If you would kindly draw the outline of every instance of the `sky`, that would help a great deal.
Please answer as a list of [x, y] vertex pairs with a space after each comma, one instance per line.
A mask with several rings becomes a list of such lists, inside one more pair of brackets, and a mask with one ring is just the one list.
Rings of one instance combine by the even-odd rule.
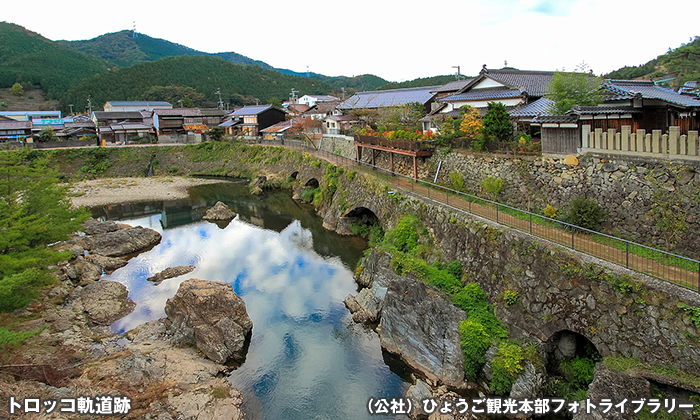
[[309, 71], [330, 76], [376, 75], [392, 82], [456, 73], [459, 65], [461, 74], [474, 77], [485, 63], [488, 68], [514, 67], [523, 70], [574, 70], [582, 65], [596, 74], [604, 74], [624, 66], [640, 65], [700, 35], [700, 30], [691, 20], [700, 13], [700, 0], [686, 0], [648, 4], [638, 1], [612, 0], [446, 0], [437, 3], [384, 0], [358, 0], [348, 2], [269, 0], [265, 1], [211, 0], [203, 3], [123, 0], [117, 3], [96, 0], [90, 3], [63, 3], [35, 0], [30, 7], [21, 2], [9, 2], [0, 9], [0, 20], [21, 25], [52, 40], [84, 40], [136, 26], [137, 32], [211, 53], [232, 51], [276, 67], [301, 72]]

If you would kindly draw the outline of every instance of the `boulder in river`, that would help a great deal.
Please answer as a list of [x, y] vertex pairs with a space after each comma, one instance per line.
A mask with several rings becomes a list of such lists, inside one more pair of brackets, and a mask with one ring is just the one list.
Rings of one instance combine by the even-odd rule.
[[158, 244], [162, 238], [161, 234], [154, 230], [139, 226], [88, 236], [85, 239], [86, 248], [92, 253], [96, 253], [108, 257], [118, 257], [144, 251]]
[[194, 264], [185, 266], [169, 267], [151, 277], [147, 278], [147, 281], [153, 282], [157, 285], [161, 283], [164, 280], [180, 276], [192, 272], [195, 268]]
[[239, 361], [244, 358], [247, 349], [246, 342], [250, 335], [252, 328], [252, 322], [247, 313], [245, 303], [239, 296], [235, 294], [231, 285], [226, 283], [196, 279], [189, 279], [181, 284], [175, 296], [167, 301], [165, 311], [170, 329], [175, 343], [184, 345], [193, 344], [211, 360], [217, 363], [225, 363], [231, 359]]
[[231, 210], [224, 202], [218, 201], [214, 206], [207, 211], [203, 219], [209, 221], [228, 221], [233, 219], [236, 217], [236, 213]]
[[120, 283], [111, 281], [97, 281], [89, 284], [81, 289], [77, 289], [74, 293], [80, 300], [83, 310], [86, 314], [88, 320], [95, 324], [102, 325], [108, 325], [130, 313], [134, 310], [136, 303], [128, 299], [128, 292], [126, 286]]

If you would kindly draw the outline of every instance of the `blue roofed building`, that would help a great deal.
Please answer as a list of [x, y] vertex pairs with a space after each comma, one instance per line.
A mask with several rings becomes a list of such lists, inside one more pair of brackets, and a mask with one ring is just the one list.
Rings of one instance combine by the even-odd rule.
[[234, 130], [240, 130], [240, 134], [246, 136], [259, 136], [262, 130], [278, 123], [286, 120], [286, 112], [271, 105], [266, 105], [246, 106], [237, 110], [230, 114], [231, 119], [240, 121], [240, 124], [230, 124]]
[[345, 111], [349, 111], [357, 109], [374, 109], [395, 107], [417, 102], [425, 107], [427, 113], [430, 109], [430, 105], [436, 96], [433, 91], [439, 87], [437, 86], [388, 90], [378, 91], [370, 91], [357, 93], [348, 99], [342, 102], [338, 105], [338, 109]]

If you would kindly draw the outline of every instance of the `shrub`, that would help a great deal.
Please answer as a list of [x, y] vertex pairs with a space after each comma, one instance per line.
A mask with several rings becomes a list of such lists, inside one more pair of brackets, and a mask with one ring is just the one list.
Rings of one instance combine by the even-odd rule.
[[454, 276], [455, 278], [459, 280], [462, 276], [463, 270], [461, 263], [459, 261], [455, 260], [446, 266], [446, 268], [447, 272]]
[[313, 201], [316, 194], [316, 193], [320, 192], [320, 188], [314, 188], [316, 189], [311, 188], [307, 188], [302, 192], [301, 197], [302, 201], [308, 203], [312, 202]]
[[507, 307], [514, 304], [518, 301], [520, 297], [518, 291], [509, 289], [506, 289], [503, 293], [503, 297], [505, 304]]
[[558, 218], [557, 217], [557, 209], [549, 204], [548, 204], [544, 211], [544, 215], [549, 218], [554, 219]]
[[417, 230], [421, 223], [415, 215], [411, 215], [403, 218], [399, 221], [398, 225], [387, 234], [386, 239], [391, 246], [402, 252], [412, 252], [417, 247], [419, 236]]
[[568, 382], [575, 384], [582, 387], [587, 387], [593, 380], [594, 370], [596, 362], [594, 359], [586, 357], [580, 357], [578, 356], [570, 360], [562, 361], [560, 364], [560, 369], [564, 375]]
[[357, 173], [356, 172], [352, 170], [349, 170], [345, 172], [345, 175], [346, 179], [351, 180], [355, 179]]
[[463, 176], [461, 172], [455, 171], [453, 171], [449, 173], [449, 177], [451, 182], [453, 186], [457, 191], [461, 191], [463, 189], [464, 185]]
[[491, 364], [492, 368], [492, 375], [491, 390], [497, 394], [506, 394], [510, 392], [512, 386], [519, 374], [523, 371], [522, 362], [523, 357], [522, 352], [522, 348], [516, 344], [504, 341], [499, 346], [496, 354]]
[[461, 345], [465, 358], [465, 376], [470, 380], [475, 381], [479, 370], [485, 362], [485, 356], [486, 352], [491, 345], [493, 340], [481, 323], [468, 319], [459, 323], [459, 330], [461, 338]]
[[565, 216], [565, 220], [566, 222], [576, 226], [591, 230], [595, 230], [600, 222], [605, 216], [605, 212], [599, 205], [595, 198], [575, 197], [569, 204]]
[[499, 195], [503, 188], [504, 181], [500, 178], [495, 178], [490, 176], [483, 179], [480, 184], [485, 191], [491, 195], [495, 202], [497, 196]]

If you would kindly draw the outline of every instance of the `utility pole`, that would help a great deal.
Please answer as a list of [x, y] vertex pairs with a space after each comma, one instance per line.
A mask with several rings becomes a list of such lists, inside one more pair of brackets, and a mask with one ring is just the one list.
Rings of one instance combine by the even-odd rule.
[[92, 112], [91, 95], [88, 95], [87, 101], [87, 105], [86, 108], [89, 116], [90, 115], [92, 114]]
[[452, 68], [456, 68], [457, 69], [456, 76], [456, 80], [459, 80], [461, 76], [460, 66], [452, 66]]
[[297, 97], [296, 98], [296, 93], [299, 93], [293, 87], [291, 90], [291, 94], [290, 101], [296, 103]]
[[214, 93], [217, 94], [219, 98], [218, 103], [218, 109], [223, 109], [223, 102], [221, 98], [221, 95], [220, 88], [218, 88], [217, 92]]
[[341, 99], [344, 101], [345, 99], [345, 87], [341, 87], [342, 97]]
[[74, 106], [73, 104], [69, 104], [70, 110], [70, 114], [73, 115], [73, 106]]

